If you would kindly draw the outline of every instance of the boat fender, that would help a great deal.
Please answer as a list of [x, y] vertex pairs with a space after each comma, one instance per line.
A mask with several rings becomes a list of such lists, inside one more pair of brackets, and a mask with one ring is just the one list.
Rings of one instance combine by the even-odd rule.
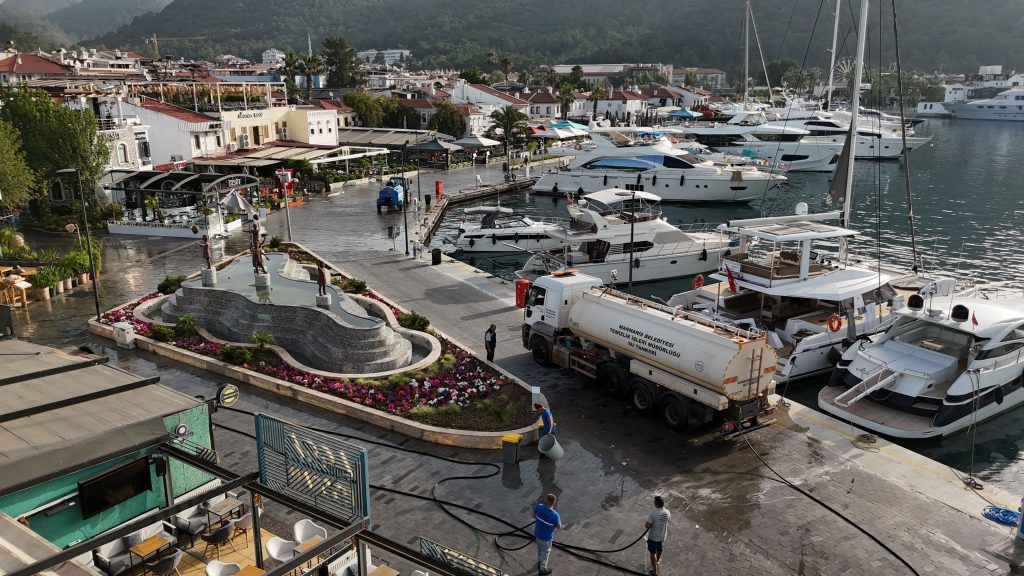
[[519, 242], [519, 236], [518, 232], [515, 232], [514, 237], [514, 241], [517, 245]]
[[492, 245], [496, 245], [497, 242], [495, 233], [494, 235], [493, 233], [491, 237], [492, 243]]
[[832, 332], [837, 332], [841, 329], [842, 321], [841, 317], [837, 313], [833, 313], [828, 319], [827, 324], [828, 329]]
[[679, 183], [680, 187], [684, 186], [685, 180], [685, 175], [683, 174], [681, 174]]
[[608, 185], [608, 176], [606, 175], [604, 175], [603, 180], [603, 186], [607, 187], [606, 186]]
[[653, 177], [652, 175], [652, 183], [651, 181], [652, 186], [655, 186], [656, 184], [656, 177], [657, 179], [656, 173]]
[[993, 396], [996, 403], [1002, 405], [1004, 398], [1004, 394], [1002, 386], [997, 385], [993, 392]]
[[475, 244], [475, 240], [471, 238], [470, 240], [469, 238], [469, 246], [472, 248]]
[[642, 173], [638, 173], [637, 176], [636, 185], [639, 187], [641, 185], [642, 181]]
[[640, 263], [640, 259], [638, 258], [636, 258], [633, 263], [633, 267], [637, 269], [639, 269], [641, 264]]
[[702, 247], [701, 255], [699, 259], [701, 261], [707, 261], [708, 259], [708, 252], [706, 248], [706, 244], [704, 247]]
[[555, 186], [554, 184], [551, 190], [553, 194], [557, 195], [559, 191], [559, 189], [556, 182]]

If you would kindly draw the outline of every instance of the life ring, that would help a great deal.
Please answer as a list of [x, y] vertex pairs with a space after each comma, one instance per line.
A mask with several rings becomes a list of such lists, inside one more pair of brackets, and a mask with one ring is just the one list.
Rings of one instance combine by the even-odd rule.
[[832, 332], [837, 332], [841, 329], [842, 323], [841, 317], [837, 313], [833, 313], [828, 319], [827, 324], [828, 329]]
[[692, 286], [695, 291], [703, 287], [705, 283], [705, 279], [702, 274], [697, 274], [692, 281]]
[[576, 143], [574, 147], [576, 151], [577, 150], [582, 150], [582, 146], [580, 143]]

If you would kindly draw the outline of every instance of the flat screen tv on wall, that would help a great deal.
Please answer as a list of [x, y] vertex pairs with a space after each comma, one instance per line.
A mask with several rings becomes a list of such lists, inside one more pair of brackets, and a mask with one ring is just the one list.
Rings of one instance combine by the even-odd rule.
[[152, 489], [151, 475], [147, 459], [145, 456], [78, 482], [78, 491], [83, 520], [119, 504], [135, 496]]

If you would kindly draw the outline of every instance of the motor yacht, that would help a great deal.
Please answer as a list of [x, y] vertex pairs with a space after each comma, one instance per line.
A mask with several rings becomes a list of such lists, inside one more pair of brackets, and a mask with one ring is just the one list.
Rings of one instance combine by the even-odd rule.
[[944, 108], [955, 118], [966, 119], [1016, 121], [1024, 121], [1024, 88], [1017, 87], [997, 94], [994, 98], [955, 103], [943, 103]]
[[[874, 127], [858, 127], [858, 136], [855, 151], [855, 158], [870, 159], [900, 158], [904, 149], [903, 136], [898, 133], [883, 132]], [[804, 142], [844, 144], [849, 127], [848, 123], [823, 115], [819, 115], [811, 118], [770, 121], [768, 125], [802, 128], [810, 133], [804, 137]], [[912, 150], [931, 142], [929, 137], [906, 136], [906, 148]]]
[[568, 165], [543, 172], [534, 186], [536, 192], [560, 195], [568, 191], [580, 191], [587, 193], [612, 188], [655, 193], [665, 201], [680, 202], [748, 202], [761, 197], [766, 191], [775, 188], [787, 180], [784, 176], [763, 171], [754, 166], [729, 166], [717, 165], [707, 158], [672, 148], [671, 143], [666, 140], [656, 145], [646, 145], [629, 148], [615, 147], [610, 149], [599, 144], [588, 153], [581, 153]]
[[519, 278], [531, 279], [562, 269], [576, 269], [583, 273], [597, 277], [606, 283], [613, 282], [616, 275], [621, 282], [631, 277], [633, 282], [643, 282], [688, 276], [714, 269], [722, 252], [728, 249], [728, 237], [707, 230], [707, 224], [698, 224], [684, 230], [670, 224], [661, 215], [659, 196], [646, 192], [611, 188], [584, 195], [578, 202], [569, 206], [570, 225], [560, 230], [547, 232], [553, 237], [563, 242], [564, 249], [535, 253], [516, 274]]
[[560, 248], [563, 241], [548, 235], [549, 231], [560, 229], [563, 224], [553, 219], [535, 220], [527, 216], [515, 213], [511, 208], [496, 206], [467, 207], [464, 211], [464, 215], [483, 215], [479, 222], [468, 222], [464, 220], [460, 225], [458, 236], [451, 243], [456, 249], [468, 253], [502, 253], [524, 251], [550, 250]]
[[780, 383], [829, 372], [852, 339], [878, 333], [888, 326], [892, 318], [888, 303], [899, 294], [889, 283], [890, 277], [871, 269], [850, 265], [831, 249], [858, 233], [853, 230], [826, 222], [840, 219], [840, 212], [807, 214], [807, 204], [799, 203], [795, 215], [731, 221], [718, 227], [718, 231], [739, 239], [738, 246], [724, 254], [718, 270], [710, 277], [720, 282], [673, 295], [669, 305], [753, 330], [766, 330], [777, 353], [776, 381]]
[[829, 385], [818, 393], [819, 409], [871, 431], [897, 438], [925, 438], [949, 435], [1012, 409], [1024, 401], [1024, 299], [999, 297], [990, 299], [956, 293], [953, 278], [943, 278], [934, 281], [906, 300], [906, 306], [894, 310], [897, 318], [889, 330], [875, 340], [858, 340], [842, 357]]

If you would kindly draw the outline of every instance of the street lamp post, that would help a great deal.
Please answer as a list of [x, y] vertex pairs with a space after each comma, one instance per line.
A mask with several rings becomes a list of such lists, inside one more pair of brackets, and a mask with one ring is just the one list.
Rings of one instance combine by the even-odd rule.
[[65, 229], [68, 233], [75, 232], [77, 233], [78, 242], [80, 250], [82, 249], [82, 241], [80, 228], [76, 224], [72, 223], [68, 223], [65, 227]]
[[634, 230], [636, 214], [636, 207], [635, 203], [636, 195], [636, 190], [631, 191], [620, 191], [615, 194], [619, 196], [630, 197], [630, 209], [631, 213], [630, 222], [630, 239], [628, 285], [627, 292], [632, 293], [634, 258]]
[[69, 174], [73, 173], [77, 176], [82, 214], [82, 220], [85, 227], [86, 244], [89, 261], [96, 316], [98, 322], [102, 321], [100, 307], [96, 270], [92, 247], [90, 230], [87, 217], [86, 204], [84, 189], [82, 182], [80, 170], [75, 168], [56, 170], [56, 174]]
[[404, 175], [407, 152], [408, 142], [406, 141], [402, 147], [402, 201], [403, 223], [405, 231], [405, 254], [407, 257], [410, 253], [409, 248], [409, 241], [407, 215], [408, 202], [407, 201], [408, 193], [406, 189], [407, 183]]

